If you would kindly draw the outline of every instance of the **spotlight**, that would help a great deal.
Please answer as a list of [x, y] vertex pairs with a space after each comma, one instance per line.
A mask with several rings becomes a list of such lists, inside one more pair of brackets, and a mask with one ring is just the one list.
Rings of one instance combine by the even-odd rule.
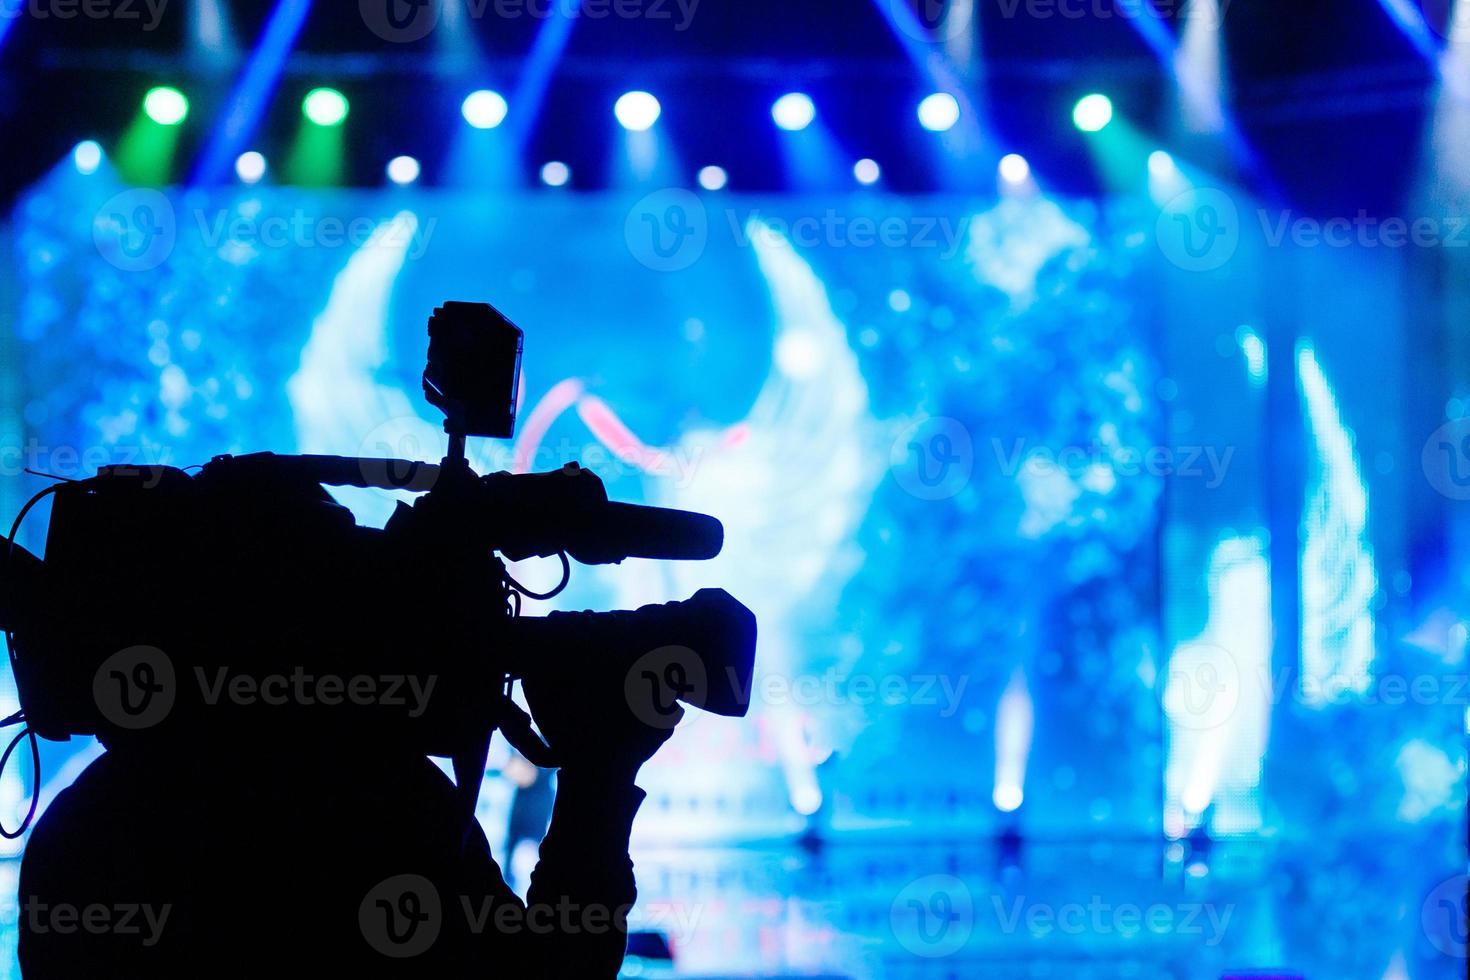
[[1113, 107], [1109, 98], [1104, 94], [1094, 93], [1085, 96], [1076, 103], [1073, 113], [1073, 121], [1077, 128], [1084, 132], [1098, 132], [1107, 126], [1113, 118]]
[[1170, 154], [1161, 150], [1155, 150], [1148, 156], [1148, 171], [1151, 176], [1161, 180], [1171, 176], [1177, 171], [1175, 162]]
[[661, 110], [658, 100], [648, 92], [640, 91], [630, 91], [619, 97], [614, 105], [614, 114], [618, 121], [625, 129], [633, 131], [644, 131], [652, 127], [659, 117]]
[[399, 186], [407, 186], [417, 181], [421, 173], [421, 165], [413, 156], [401, 155], [391, 159], [386, 168], [386, 173], [389, 180]]
[[547, 163], [541, 168], [540, 175], [542, 182], [551, 187], [562, 187], [570, 180], [570, 169], [565, 163], [558, 161], [552, 161]]
[[311, 90], [302, 102], [303, 113], [311, 122], [324, 127], [331, 127], [339, 125], [345, 120], [349, 111], [348, 101], [342, 93], [332, 88], [323, 87]]
[[811, 124], [815, 116], [815, 107], [810, 97], [803, 93], [794, 92], [783, 95], [775, 101], [771, 110], [772, 118], [778, 127], [787, 131], [801, 131]]
[[508, 110], [508, 103], [500, 94], [492, 90], [476, 90], [466, 97], [462, 105], [462, 113], [467, 123], [474, 128], [483, 130], [497, 128], [506, 117]]
[[86, 140], [79, 143], [74, 147], [72, 156], [75, 168], [81, 175], [90, 175], [96, 172], [100, 166], [103, 158], [103, 152], [101, 146], [95, 140]]
[[248, 151], [241, 154], [235, 162], [235, 170], [238, 177], [243, 183], [251, 185], [258, 183], [265, 175], [268, 169], [266, 158], [258, 151]]
[[917, 112], [920, 123], [927, 131], [940, 132], [949, 130], [957, 123], [960, 113], [960, 107], [955, 97], [947, 93], [933, 93], [920, 102]]
[[701, 168], [698, 174], [698, 182], [704, 190], [715, 191], [723, 189], [728, 181], [728, 175], [722, 167], [712, 165]]
[[877, 182], [881, 175], [881, 169], [877, 162], [869, 158], [864, 158], [859, 160], [854, 164], [853, 171], [855, 179], [862, 185], [871, 185]]
[[1008, 184], [1017, 185], [1024, 183], [1029, 177], [1031, 169], [1028, 161], [1022, 155], [1011, 153], [1002, 157], [998, 166], [998, 171], [1002, 180]]
[[164, 126], [176, 126], [183, 122], [189, 112], [189, 101], [179, 89], [168, 86], [160, 86], [149, 90], [144, 99], [144, 111], [154, 122]]

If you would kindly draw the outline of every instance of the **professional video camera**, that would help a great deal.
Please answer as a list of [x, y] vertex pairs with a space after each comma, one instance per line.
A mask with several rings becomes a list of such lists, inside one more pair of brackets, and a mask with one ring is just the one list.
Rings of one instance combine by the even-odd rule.
[[[572, 462], [552, 473], [476, 475], [464, 456], [467, 436], [511, 437], [514, 429], [523, 334], [489, 304], [450, 302], [433, 312], [423, 386], [427, 400], [444, 413], [450, 451], [441, 462], [270, 454], [216, 457], [193, 472], [169, 467], [107, 467], [92, 478], [50, 486], [22, 509], [10, 536], [0, 598], [0, 624], [6, 627], [22, 710], [3, 722], [25, 726], [5, 754], [6, 760], [26, 735], [39, 769], [36, 740], [95, 734], [107, 745], [190, 747], [206, 752], [276, 738], [283, 747], [319, 742], [407, 744], [452, 759], [465, 801], [472, 808], [491, 730], [498, 728], [533, 763], [557, 762], [510, 696], [515, 679], [597, 678], [599, 683], [624, 685], [651, 725], [678, 714], [674, 699], [720, 714], [740, 717], [747, 710], [755, 642], [755, 617], [723, 590], [702, 590], [686, 601], [622, 612], [520, 616], [521, 597], [548, 598], [566, 585], [571, 563], [616, 563], [626, 558], [705, 559], [719, 553], [724, 530], [706, 515], [610, 502], [598, 476]], [[339, 690], [310, 697], [236, 685], [240, 671], [303, 683], [302, 677], [433, 678], [439, 682], [427, 705]], [[379, 529], [360, 527], [323, 485], [425, 491]], [[563, 581], [552, 593], [534, 594], [514, 579], [501, 561], [560, 555]], [[55, 498], [43, 562], [13, 543], [30, 507], [48, 493]]]

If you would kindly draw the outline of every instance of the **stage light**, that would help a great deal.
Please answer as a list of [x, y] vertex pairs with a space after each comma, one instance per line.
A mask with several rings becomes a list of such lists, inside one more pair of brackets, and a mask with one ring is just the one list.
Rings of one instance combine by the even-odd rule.
[[1206, 877], [1210, 874], [1210, 854], [1212, 847], [1212, 841], [1208, 831], [1203, 824], [1190, 831], [1186, 842], [1188, 854], [1185, 872], [1189, 877], [1198, 879]]
[[176, 126], [183, 122], [188, 115], [189, 101], [179, 89], [168, 86], [160, 86], [147, 91], [144, 102], [144, 109], [149, 118], [160, 125], [167, 126]]
[[74, 147], [72, 156], [75, 168], [81, 175], [90, 175], [96, 172], [100, 166], [103, 158], [103, 152], [100, 144], [93, 140], [86, 140], [79, 143]]
[[558, 161], [552, 161], [547, 163], [541, 168], [540, 175], [542, 182], [551, 187], [561, 187], [568, 183], [570, 176], [570, 169], [565, 163]]
[[1081, 98], [1076, 104], [1073, 113], [1073, 121], [1077, 128], [1084, 132], [1098, 132], [1107, 126], [1113, 118], [1113, 105], [1108, 97], [1097, 92]]
[[340, 125], [347, 117], [349, 110], [349, 103], [345, 96], [335, 89], [323, 87], [312, 90], [303, 101], [302, 110], [307, 119], [320, 126], [329, 127]]
[[391, 182], [400, 186], [407, 186], [417, 181], [421, 173], [421, 165], [413, 156], [401, 155], [391, 159], [386, 168], [386, 175]]
[[1022, 804], [1024, 797], [1022, 787], [1008, 783], [996, 785], [993, 791], [993, 803], [1000, 812], [1010, 813], [1016, 811]]
[[783, 95], [775, 101], [771, 110], [772, 118], [778, 127], [787, 131], [801, 131], [811, 124], [815, 117], [815, 107], [810, 97], [803, 93], [794, 92]]
[[917, 112], [920, 123], [927, 131], [942, 132], [949, 130], [957, 123], [960, 113], [960, 107], [955, 97], [947, 93], [933, 93], [920, 102]]
[[1247, 370], [1252, 384], [1258, 387], [1264, 384], [1267, 379], [1267, 350], [1264, 340], [1249, 325], [1241, 325], [1236, 332], [1236, 337], [1242, 352], [1246, 359]]
[[717, 191], [723, 189], [728, 181], [728, 175], [722, 167], [712, 165], [703, 167], [698, 174], [698, 181], [701, 187], [710, 191]]
[[614, 106], [615, 117], [623, 128], [633, 131], [644, 131], [652, 127], [659, 117], [661, 110], [659, 102], [652, 94], [642, 91], [630, 91], [619, 97]]
[[1008, 184], [1017, 185], [1024, 183], [1030, 176], [1031, 170], [1028, 160], [1019, 154], [1011, 153], [1006, 155], [999, 161], [998, 170], [1001, 179]]
[[262, 180], [268, 170], [266, 158], [259, 151], [248, 151], [241, 154], [235, 162], [235, 170], [238, 177], [243, 183], [253, 185]]
[[1160, 180], [1166, 179], [1176, 173], [1177, 169], [1175, 162], [1170, 154], [1161, 150], [1155, 150], [1148, 156], [1148, 171], [1151, 176]]
[[[240, 153], [247, 149], [247, 142], [258, 129], [265, 112], [274, 101], [277, 86], [290, 54], [311, 8], [311, 0], [277, 0], [271, 7], [269, 17], [256, 36], [253, 50], [237, 75], [235, 83], [219, 112], [213, 114], [214, 124], [207, 143], [197, 158], [190, 184], [208, 186], [220, 183]], [[228, 52], [220, 51], [211, 55], [210, 60], [228, 60]], [[228, 33], [228, 24], [222, 24], [223, 33]]]
[[864, 158], [859, 160], [854, 164], [853, 173], [856, 180], [863, 185], [871, 185], [877, 182], [881, 175], [881, 169], [877, 162], [869, 158]]
[[508, 103], [498, 92], [486, 89], [473, 92], [465, 98], [462, 107], [462, 114], [467, 123], [474, 128], [484, 130], [496, 128], [503, 122], [508, 112]]

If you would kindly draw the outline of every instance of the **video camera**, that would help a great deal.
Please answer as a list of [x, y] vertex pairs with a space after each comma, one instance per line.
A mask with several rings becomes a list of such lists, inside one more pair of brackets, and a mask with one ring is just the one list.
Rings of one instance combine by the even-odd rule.
[[[489, 304], [448, 302], [429, 319], [429, 352], [422, 383], [427, 400], [444, 413], [450, 451], [441, 462], [260, 453], [217, 457], [192, 472], [170, 467], [107, 467], [91, 478], [49, 486], [23, 508], [10, 535], [0, 591], [0, 622], [8, 633], [21, 710], [3, 723], [26, 725], [5, 755], [27, 734], [37, 763], [36, 740], [96, 734], [106, 745], [228, 747], [278, 737], [284, 745], [380, 742], [451, 757], [477, 790], [490, 732], [497, 726], [528, 759], [544, 766], [556, 762], [510, 695], [515, 679], [576, 677], [638, 690], [651, 683], [657, 713], [672, 714], [674, 699], [729, 717], [747, 712], [756, 628], [752, 613], [722, 590], [703, 589], [688, 600], [626, 612], [520, 615], [522, 597], [549, 598], [566, 585], [572, 559], [585, 564], [617, 563], [628, 557], [705, 560], [720, 552], [724, 529], [707, 515], [609, 501], [599, 477], [573, 463], [548, 473], [477, 475], [464, 456], [469, 436], [509, 438], [514, 430], [524, 334]], [[342, 691], [341, 711], [327, 715], [290, 698], [230, 697], [241, 670], [254, 676], [433, 677], [440, 680], [436, 701], [418, 714], [384, 698], [355, 700]], [[324, 486], [356, 486], [422, 492], [379, 529], [359, 526]], [[563, 582], [549, 593], [532, 593], [510, 576], [503, 561], [560, 555]], [[26, 512], [45, 495], [55, 496], [43, 561], [14, 544]]]

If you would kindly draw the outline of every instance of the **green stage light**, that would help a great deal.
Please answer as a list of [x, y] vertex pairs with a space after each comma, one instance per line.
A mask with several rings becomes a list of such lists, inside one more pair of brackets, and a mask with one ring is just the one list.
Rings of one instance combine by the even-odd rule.
[[1098, 132], [1107, 126], [1113, 119], [1113, 107], [1109, 98], [1105, 95], [1094, 93], [1084, 97], [1077, 102], [1073, 112], [1073, 121], [1077, 128], [1084, 132]]
[[348, 101], [342, 93], [332, 88], [323, 87], [315, 89], [308, 93], [303, 102], [303, 112], [307, 119], [318, 125], [327, 127], [340, 125], [348, 115], [349, 107]]
[[187, 97], [176, 88], [168, 86], [159, 86], [147, 91], [144, 102], [144, 111], [151, 120], [163, 126], [177, 126], [188, 116], [189, 104]]

